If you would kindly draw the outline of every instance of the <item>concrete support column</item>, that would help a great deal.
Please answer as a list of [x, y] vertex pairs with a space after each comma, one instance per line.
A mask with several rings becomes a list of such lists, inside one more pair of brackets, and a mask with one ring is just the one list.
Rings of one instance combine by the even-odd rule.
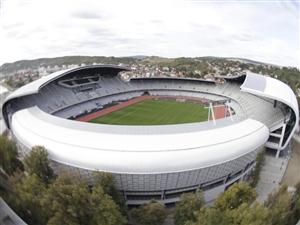
[[277, 149], [276, 156], [276, 158], [278, 158], [280, 154], [280, 149]]

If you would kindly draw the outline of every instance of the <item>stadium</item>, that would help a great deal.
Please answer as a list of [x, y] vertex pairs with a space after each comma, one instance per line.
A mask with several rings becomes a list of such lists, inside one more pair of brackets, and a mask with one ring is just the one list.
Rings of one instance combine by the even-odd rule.
[[43, 77], [16, 90], [7, 97], [1, 110], [7, 127], [16, 141], [22, 155], [27, 154], [33, 146], [43, 145], [48, 151], [52, 166], [56, 173], [65, 171], [93, 182], [93, 171], [112, 172], [117, 190], [122, 192], [128, 205], [137, 205], [153, 199], [160, 201], [166, 204], [177, 202], [182, 193], [195, 191], [199, 188], [203, 190], [206, 202], [211, 202], [220, 193], [236, 182], [247, 180], [254, 167], [257, 153], [265, 147], [273, 151], [277, 157], [284, 153], [298, 124], [299, 115], [296, 97], [290, 87], [277, 79], [249, 72], [236, 76], [218, 77], [217, 81], [186, 78], [159, 77], [122, 79], [120, 74], [130, 70], [125, 67], [106, 65], [95, 65], [60, 71]]

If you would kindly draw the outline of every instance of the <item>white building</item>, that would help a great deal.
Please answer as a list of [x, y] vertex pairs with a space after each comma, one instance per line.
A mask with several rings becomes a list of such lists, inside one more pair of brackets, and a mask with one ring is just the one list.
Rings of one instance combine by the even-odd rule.
[[[200, 187], [203, 191], [207, 202], [214, 200], [218, 194], [234, 183], [246, 179], [254, 166], [257, 153], [265, 146], [275, 151], [278, 156], [288, 145], [298, 123], [299, 117], [297, 100], [292, 90], [285, 84], [275, 79], [252, 73], [240, 76], [224, 77], [225, 83], [220, 85], [213, 81], [178, 78], [134, 78], [129, 81], [124, 81], [118, 76], [119, 72], [129, 70], [126, 68], [115, 66], [98, 65], [60, 71], [49, 75], [22, 87], [8, 96], [2, 110], [6, 124], [19, 144], [22, 154], [27, 154], [34, 145], [43, 145], [47, 149], [54, 169], [58, 173], [62, 170], [66, 170], [75, 175], [86, 178], [92, 182], [93, 178], [93, 171], [105, 171], [113, 174], [117, 189], [121, 191], [130, 205], [140, 204], [153, 199], [166, 203], [172, 203], [178, 201], [181, 194], [185, 192], [193, 192]], [[214, 121], [186, 124], [150, 126], [127, 126], [92, 124], [73, 120], [80, 115], [87, 114], [114, 101], [126, 100], [147, 94], [156, 96], [165, 95], [204, 99], [210, 102], [225, 102], [234, 112], [232, 116]]]

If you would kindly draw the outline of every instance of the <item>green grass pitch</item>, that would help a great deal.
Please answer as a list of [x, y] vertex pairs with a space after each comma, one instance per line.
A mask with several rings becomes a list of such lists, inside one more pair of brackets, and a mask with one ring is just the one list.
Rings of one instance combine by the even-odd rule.
[[90, 122], [95, 123], [105, 124], [126, 125], [154, 125], [175, 124], [188, 123], [206, 121], [208, 116], [208, 109], [203, 106], [202, 104], [194, 102], [178, 102], [174, 100], [159, 100], [152, 99], [148, 100], [145, 100], [121, 109], [91, 120]]

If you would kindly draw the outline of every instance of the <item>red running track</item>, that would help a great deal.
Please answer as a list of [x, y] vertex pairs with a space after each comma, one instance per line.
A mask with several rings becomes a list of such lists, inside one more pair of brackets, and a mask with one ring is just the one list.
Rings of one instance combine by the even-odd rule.
[[[229, 116], [229, 112], [225, 105], [215, 105], [217, 106], [213, 106], [214, 114], [214, 116], [216, 120], [219, 119]], [[211, 115], [210, 118], [212, 121]]]

